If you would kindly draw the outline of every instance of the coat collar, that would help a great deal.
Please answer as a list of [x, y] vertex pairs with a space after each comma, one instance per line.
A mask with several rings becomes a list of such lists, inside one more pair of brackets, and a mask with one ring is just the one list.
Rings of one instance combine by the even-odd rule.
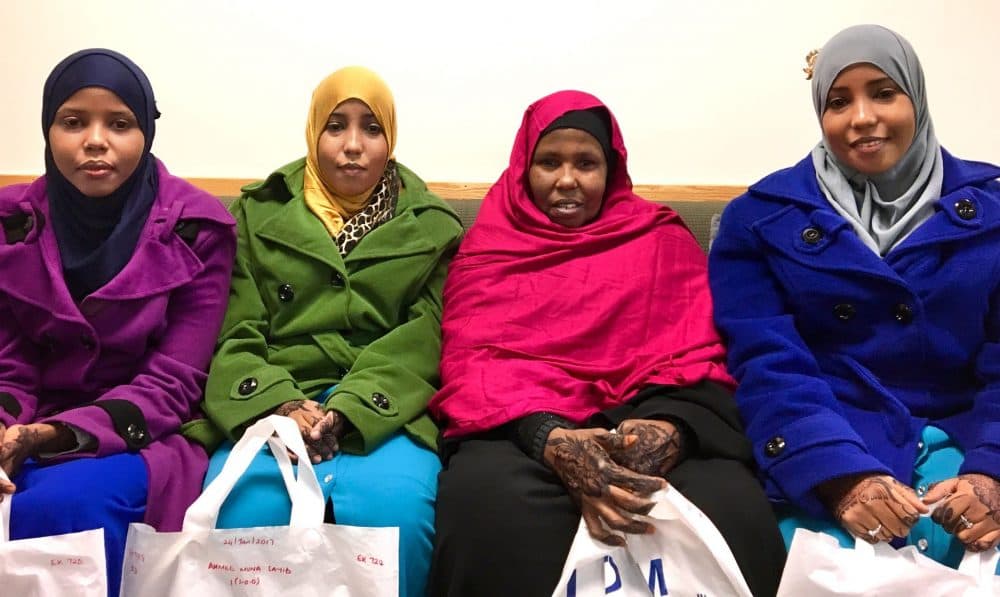
[[0, 270], [12, 273], [0, 279], [0, 287], [6, 293], [67, 319], [75, 319], [96, 301], [131, 300], [155, 295], [183, 285], [195, 277], [204, 267], [197, 255], [173, 230], [180, 220], [199, 220], [232, 226], [235, 222], [216, 198], [169, 174], [163, 165], [159, 162], [160, 188], [132, 258], [116, 277], [82, 301], [79, 307], [72, 301], [63, 278], [61, 262], [53, 228], [47, 224], [49, 219], [45, 177], [41, 177], [23, 189], [23, 194], [13, 200], [0, 200], [0, 209], [4, 214], [17, 212], [41, 214], [34, 220], [44, 222], [29, 233], [22, 242], [0, 245]]
[[358, 245], [343, 258], [321, 222], [306, 206], [302, 194], [304, 158], [277, 169], [266, 180], [246, 185], [241, 189], [249, 200], [285, 202], [253, 229], [256, 236], [317, 260], [339, 271], [346, 271], [345, 263], [376, 259], [385, 259], [433, 251], [435, 247], [422, 227], [417, 214], [422, 209], [439, 207], [427, 199], [426, 184], [404, 167], [399, 164], [402, 186], [395, 216], [367, 234]]
[[[817, 207], [828, 206], [828, 202], [819, 187], [811, 156], [808, 155], [792, 167], [777, 171], [750, 186], [749, 191], [756, 194], [775, 197]], [[943, 174], [942, 196], [948, 195], [966, 186], [980, 184], [1000, 177], [1000, 168], [992, 164], [958, 159], [942, 148]]]

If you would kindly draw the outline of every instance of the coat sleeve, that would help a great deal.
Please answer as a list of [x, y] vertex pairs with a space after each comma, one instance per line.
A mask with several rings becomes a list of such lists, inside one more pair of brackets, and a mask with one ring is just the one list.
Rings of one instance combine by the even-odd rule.
[[816, 359], [797, 331], [795, 317], [787, 301], [773, 262], [750, 226], [753, 219], [742, 213], [752, 194], [734, 200], [726, 209], [709, 260], [709, 274], [717, 325], [728, 342], [730, 371], [739, 382], [736, 398], [750, 438], [755, 459], [763, 473], [793, 504], [815, 515], [827, 513], [813, 490], [818, 484], [837, 477], [866, 472], [890, 473], [889, 469], [870, 454], [864, 442], [848, 422], [829, 384], [823, 379]]
[[449, 216], [444, 224], [453, 228], [453, 236], [441, 249], [417, 297], [407, 311], [407, 321], [370, 344], [360, 353], [348, 374], [326, 402], [325, 407], [343, 413], [357, 432], [349, 433], [343, 442], [345, 450], [368, 453], [405, 425], [424, 414], [428, 403], [439, 384], [439, 366], [441, 347], [442, 292], [449, 264], [461, 238], [461, 227]]
[[191, 281], [171, 291], [167, 308], [165, 332], [136, 365], [136, 375], [127, 383], [109, 389], [92, 404], [51, 416], [43, 422], [58, 422], [71, 425], [97, 438], [96, 457], [141, 449], [150, 443], [179, 432], [182, 424], [196, 417], [196, 407], [202, 396], [208, 365], [223, 316], [235, 249], [235, 239], [231, 225], [206, 223], [191, 247], [204, 266]]
[[[981, 473], [1000, 479], [1000, 290], [995, 290], [985, 321], [987, 340], [980, 349], [975, 362], [976, 376], [984, 384], [976, 396], [973, 408], [974, 414], [971, 420], [978, 421], [978, 429], [973, 443], [965, 447], [966, 451], [965, 457], [959, 473]], [[1000, 279], [1000, 272], [994, 271], [993, 275], [987, 279], [995, 281]]]
[[38, 350], [25, 335], [17, 328], [16, 319], [5, 298], [0, 298], [0, 356], [0, 424], [7, 426], [34, 422], [37, 405], [37, 390], [39, 385]]
[[289, 371], [268, 361], [267, 338], [269, 334], [270, 318], [255, 279], [244, 206], [247, 199], [243, 197], [232, 206], [237, 223], [237, 249], [229, 295], [229, 302], [215, 354], [210, 369], [203, 408], [207, 416], [231, 439], [236, 440], [247, 426], [287, 401], [306, 399]]

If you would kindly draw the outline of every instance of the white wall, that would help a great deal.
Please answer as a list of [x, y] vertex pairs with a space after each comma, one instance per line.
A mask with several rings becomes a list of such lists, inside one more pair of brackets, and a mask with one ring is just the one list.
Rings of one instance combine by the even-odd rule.
[[868, 21], [884, 24], [908, 37], [922, 58], [928, 82], [931, 112], [942, 144], [960, 156], [1000, 163], [997, 60], [1000, 55], [1000, 3], [990, 0], [868, 0], [743, 2], [738, 0], [464, 0], [287, 0], [279, 1], [168, 0], [1, 0], [0, 5], [0, 174], [33, 174], [42, 171], [41, 88], [48, 71], [64, 56], [83, 47], [106, 46], [132, 57], [150, 75], [162, 114], [154, 150], [175, 173], [191, 177], [257, 178], [304, 153], [304, 118], [311, 90], [323, 76], [345, 64], [364, 64], [381, 73], [395, 93], [400, 126], [397, 157], [431, 181], [494, 181], [503, 168], [524, 108], [535, 99], [560, 88], [577, 88], [593, 92], [607, 102], [622, 123], [634, 182], [650, 184], [747, 184], [804, 156], [820, 135], [802, 69], [805, 54], [845, 26]]

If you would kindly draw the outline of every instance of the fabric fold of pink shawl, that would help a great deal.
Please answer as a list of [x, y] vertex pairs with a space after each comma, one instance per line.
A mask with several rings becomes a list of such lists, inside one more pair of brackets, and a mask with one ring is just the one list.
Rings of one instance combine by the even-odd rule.
[[620, 405], [643, 387], [653, 384], [688, 386], [707, 379], [731, 387], [735, 384], [725, 370], [725, 351], [713, 324], [705, 255], [678, 216], [668, 207], [651, 203], [634, 194], [626, 166], [626, 151], [616, 119], [608, 112], [612, 126], [612, 145], [618, 156], [617, 166], [609, 180], [601, 213], [590, 223], [574, 229], [551, 222], [532, 202], [527, 185], [527, 173], [532, 153], [542, 131], [566, 111], [605, 107], [596, 97], [577, 91], [561, 91], [541, 99], [527, 108], [511, 154], [509, 166], [490, 190], [450, 269], [444, 291], [443, 340], [441, 367], [442, 388], [430, 401], [430, 412], [444, 424], [446, 438], [488, 430], [533, 412], [548, 411], [579, 423], [596, 412]]

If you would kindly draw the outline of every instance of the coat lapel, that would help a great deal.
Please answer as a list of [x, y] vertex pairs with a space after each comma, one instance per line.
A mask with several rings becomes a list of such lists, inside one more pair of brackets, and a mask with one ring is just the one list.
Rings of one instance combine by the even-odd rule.
[[336, 270], [344, 271], [343, 262], [335, 245], [320, 221], [309, 210], [300, 194], [287, 201], [273, 214], [262, 222], [256, 229], [254, 233], [257, 237], [286, 248], [294, 252], [319, 261]]

